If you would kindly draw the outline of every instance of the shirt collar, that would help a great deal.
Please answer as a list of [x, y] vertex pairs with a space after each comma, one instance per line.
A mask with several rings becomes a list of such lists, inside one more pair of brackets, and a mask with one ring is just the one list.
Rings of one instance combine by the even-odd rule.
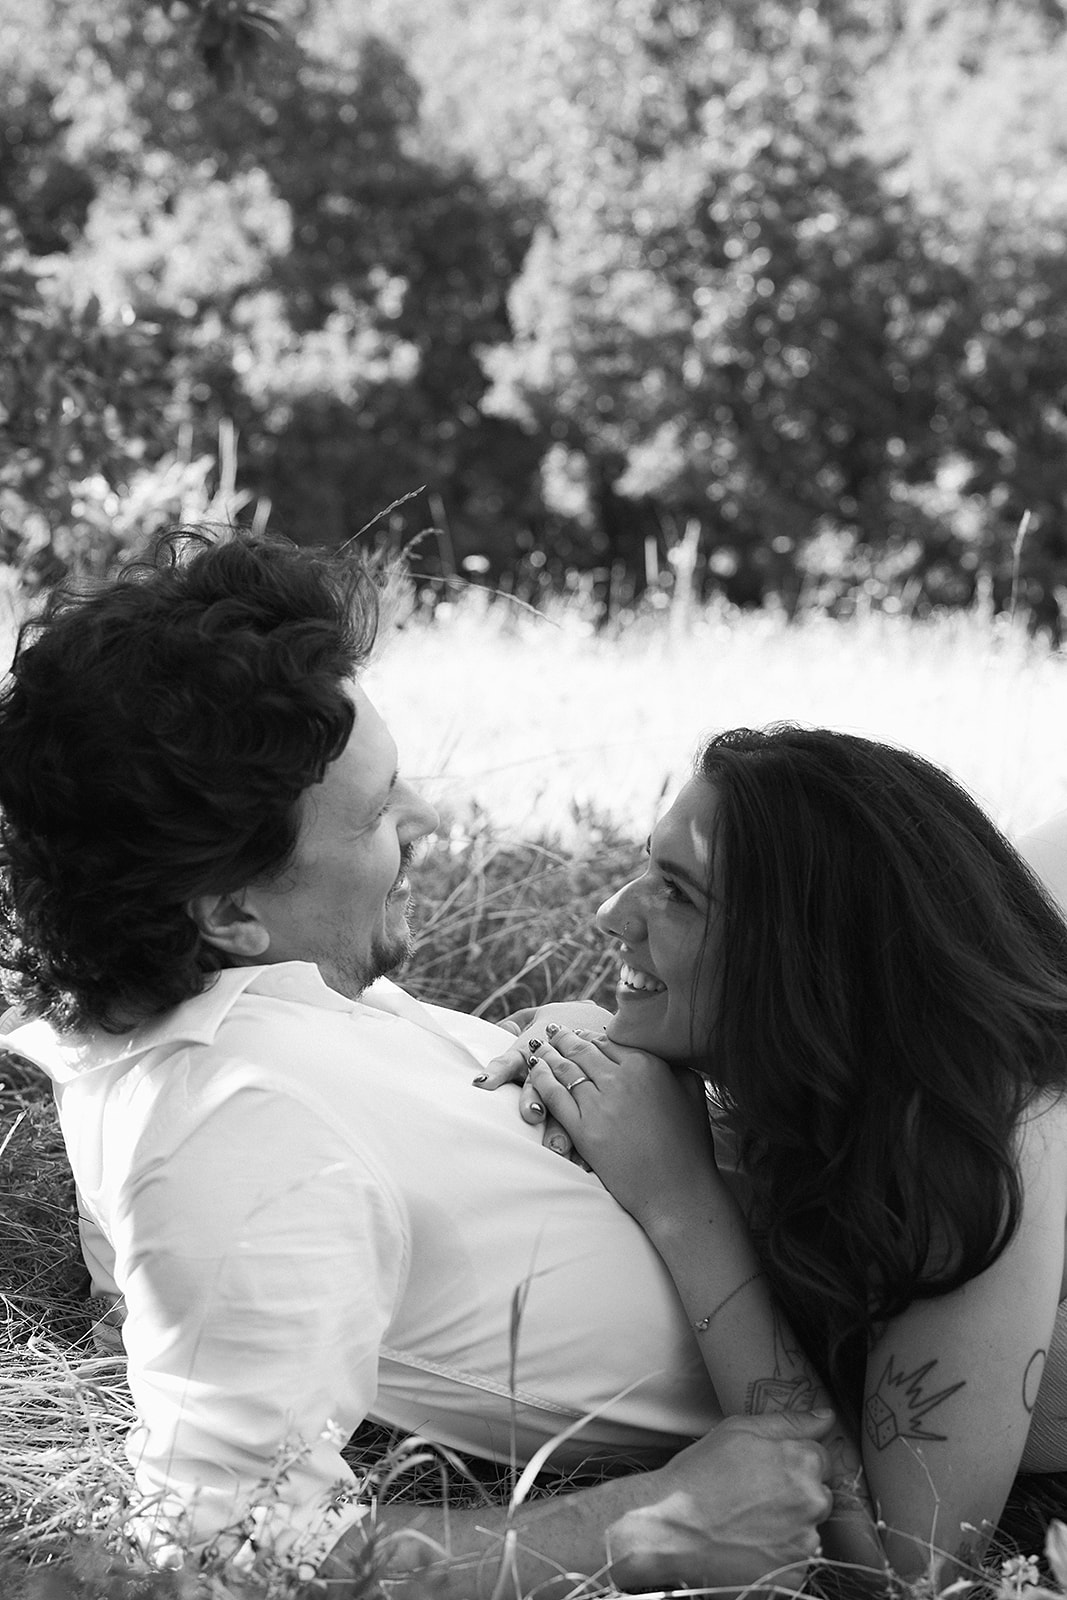
[[[214, 975], [203, 991], [164, 1014], [122, 1035], [95, 1029], [79, 1034], [61, 1034], [43, 1020], [29, 1023], [4, 1036], [3, 1045], [35, 1061], [57, 1084], [122, 1061], [129, 1062], [159, 1046], [209, 1045], [230, 1011], [244, 993], [297, 1001], [327, 1010], [350, 1011], [363, 1002], [354, 1002], [327, 986], [314, 962], [291, 962], [223, 969]], [[379, 984], [367, 990], [368, 998], [377, 995]]]

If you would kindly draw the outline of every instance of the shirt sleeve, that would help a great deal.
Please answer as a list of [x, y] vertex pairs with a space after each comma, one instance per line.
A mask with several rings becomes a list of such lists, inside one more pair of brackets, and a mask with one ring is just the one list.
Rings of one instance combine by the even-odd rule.
[[241, 1087], [165, 1154], [134, 1163], [117, 1221], [116, 1247], [127, 1266], [125, 1341], [139, 1422], [126, 1447], [145, 1501], [137, 1527], [138, 1537], [195, 1550], [214, 1545], [230, 1554], [247, 1544], [314, 1568], [362, 1510], [345, 1497], [355, 1481], [339, 1450], [372, 1406], [377, 1390], [378, 1350], [400, 1291], [406, 1258], [406, 1233], [396, 1193], [321, 1116], [281, 1093]]

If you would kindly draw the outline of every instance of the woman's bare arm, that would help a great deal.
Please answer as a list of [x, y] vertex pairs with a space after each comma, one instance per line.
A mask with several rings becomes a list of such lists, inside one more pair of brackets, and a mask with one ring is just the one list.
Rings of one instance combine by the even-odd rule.
[[1017, 1232], [994, 1266], [955, 1292], [915, 1304], [890, 1323], [871, 1351], [866, 1374], [862, 1448], [868, 1483], [886, 1530], [885, 1543], [893, 1568], [909, 1578], [939, 1568], [943, 1583], [955, 1576], [955, 1564], [974, 1563], [1002, 1511], [1025, 1446], [1064, 1276], [1064, 1235], [1067, 1210], [1067, 1108], [1047, 1102], [1024, 1120], [1018, 1136], [1018, 1155], [1024, 1195], [1023, 1215]]
[[[804, 1411], [833, 1404], [772, 1296], [741, 1209], [715, 1165], [701, 1079], [694, 1073], [674, 1070], [650, 1055], [562, 1032], [541, 1050], [530, 1081], [598, 1176], [640, 1224], [662, 1256], [691, 1321], [720, 1405], [729, 1416]], [[823, 1532], [824, 1547], [837, 1559], [882, 1571], [885, 1563], [866, 1492], [859, 1449], [839, 1427], [829, 1437], [836, 1512]], [[580, 1077], [586, 1078], [572, 1093], [564, 1085]]]

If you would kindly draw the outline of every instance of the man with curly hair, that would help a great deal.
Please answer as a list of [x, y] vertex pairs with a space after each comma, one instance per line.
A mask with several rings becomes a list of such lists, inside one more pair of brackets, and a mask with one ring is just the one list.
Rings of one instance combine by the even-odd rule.
[[184, 531], [163, 537], [148, 558], [86, 592], [60, 591], [24, 631], [0, 704], [0, 904], [6, 989], [29, 1019], [7, 1041], [49, 1071], [78, 1188], [83, 1247], [95, 1291], [118, 1309], [138, 1421], [127, 1447], [157, 1540], [272, 1556], [329, 1575], [362, 1550], [367, 1515], [340, 1447], [366, 1416], [488, 1459], [527, 1461], [558, 1435], [554, 1465], [625, 1455], [652, 1468], [510, 1512], [406, 1506], [390, 1575], [417, 1581], [436, 1562], [443, 1595], [491, 1593], [505, 1531], [515, 1529], [518, 1570], [525, 1590], [562, 1572], [596, 1573], [612, 1557], [618, 1582], [744, 1584], [781, 1565], [804, 1565], [830, 1507], [821, 1416], [721, 1420], [688, 1323], [653, 1247], [593, 1176], [547, 1152], [505, 1097], [471, 1093], [470, 1080], [508, 1041], [493, 1024], [417, 1002], [389, 980], [410, 951], [408, 865], [437, 816], [399, 772], [395, 743], [358, 681], [375, 641], [376, 587], [356, 560], [323, 557], [257, 534]]

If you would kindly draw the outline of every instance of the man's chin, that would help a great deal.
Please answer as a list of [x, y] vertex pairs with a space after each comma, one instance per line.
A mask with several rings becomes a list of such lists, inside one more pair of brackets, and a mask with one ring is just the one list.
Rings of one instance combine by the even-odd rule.
[[403, 937], [377, 947], [371, 951], [370, 975], [365, 982], [367, 986], [381, 978], [391, 978], [399, 975], [410, 960], [414, 952], [414, 938], [409, 928]]
[[341, 994], [357, 1000], [363, 992], [379, 979], [394, 977], [400, 973], [412, 955], [414, 942], [409, 933], [405, 936], [378, 943], [371, 950], [365, 963], [355, 966], [350, 958], [343, 964], [327, 964], [320, 960], [318, 964], [324, 980]]

